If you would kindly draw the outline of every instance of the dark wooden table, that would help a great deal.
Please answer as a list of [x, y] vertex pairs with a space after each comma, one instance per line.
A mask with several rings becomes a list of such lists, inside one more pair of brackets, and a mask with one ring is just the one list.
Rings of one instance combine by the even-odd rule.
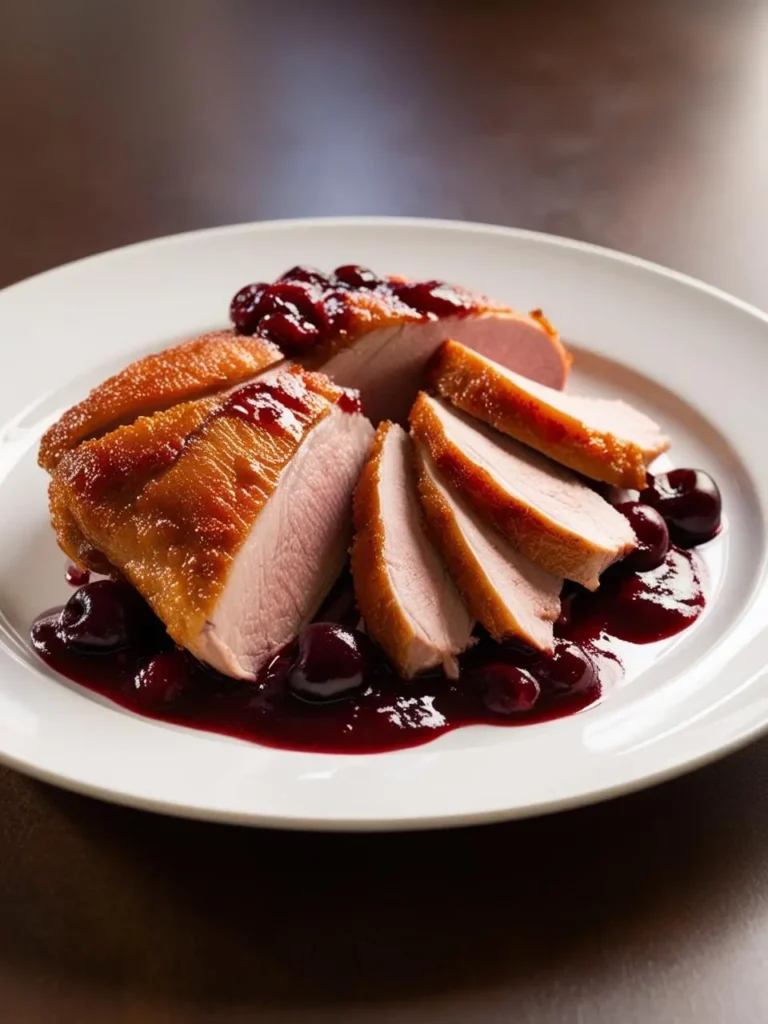
[[[169, 232], [250, 219], [334, 213], [392, 213], [464, 218], [537, 228], [611, 245], [671, 264], [765, 306], [768, 242], [768, 6], [763, 2], [668, 0], [581, 2], [332, 2], [6, 0], [0, 12], [0, 281], [7, 283], [85, 254]], [[450, 833], [333, 837], [248, 831], [170, 820], [99, 804], [0, 770], [0, 1020], [11, 1024], [116, 1022], [471, 1021], [721, 1024], [768, 1021], [768, 740], [688, 777], [621, 801], [547, 819]]]

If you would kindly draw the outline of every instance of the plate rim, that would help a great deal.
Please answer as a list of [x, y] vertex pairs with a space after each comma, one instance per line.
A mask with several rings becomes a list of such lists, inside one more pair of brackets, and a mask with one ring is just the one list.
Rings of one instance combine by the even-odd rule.
[[669, 266], [626, 251], [549, 232], [477, 221], [463, 221], [458, 219], [378, 215], [341, 215], [331, 216], [284, 218], [230, 223], [154, 237], [103, 250], [59, 264], [0, 288], [0, 296], [39, 281], [48, 276], [122, 253], [135, 253], [144, 248], [157, 248], [177, 242], [253, 231], [288, 230], [310, 226], [328, 227], [348, 225], [438, 228], [448, 230], [459, 229], [481, 234], [489, 233], [533, 241], [542, 241], [555, 246], [600, 256], [648, 270], [704, 292], [768, 323], [768, 311], [700, 278]]
[[[690, 758], [681, 752], [680, 761], [594, 791], [548, 800], [535, 806], [521, 806], [445, 814], [428, 818], [402, 817], [335, 819], [313, 819], [234, 811], [229, 808], [202, 807], [132, 794], [55, 772], [0, 750], [0, 762], [37, 779], [83, 795], [122, 805], [183, 818], [221, 822], [252, 827], [268, 827], [302, 831], [417, 831], [451, 827], [463, 827], [539, 816], [606, 801], [661, 784], [733, 753], [768, 732], [768, 718], [753, 725], [729, 740]], [[198, 229], [140, 241], [95, 253], [48, 269], [4, 287], [0, 292], [0, 303], [11, 293], [42, 283], [47, 277], [123, 254], [141, 255], [141, 251], [215, 237], [301, 229], [312, 227], [330, 229], [343, 226], [436, 229], [505, 237], [522, 241], [536, 242], [587, 254], [647, 271], [709, 296], [749, 315], [768, 326], [768, 312], [700, 279], [639, 256], [581, 240], [533, 230], [479, 222], [434, 218], [345, 215], [341, 216], [291, 218], [246, 222]]]

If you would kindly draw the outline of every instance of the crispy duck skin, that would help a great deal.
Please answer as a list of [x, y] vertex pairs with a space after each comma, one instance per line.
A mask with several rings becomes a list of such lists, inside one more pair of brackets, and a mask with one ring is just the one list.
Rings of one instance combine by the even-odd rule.
[[[51, 521], [61, 548], [77, 564], [102, 574], [112, 574], [119, 571], [93, 540], [97, 536], [107, 538], [116, 533], [144, 487], [173, 464], [180, 454], [188, 438], [200, 429], [218, 405], [217, 398], [211, 397], [178, 405], [150, 416], [141, 417], [130, 425], [118, 428], [101, 438], [82, 443], [75, 451], [65, 455], [53, 472], [49, 490]], [[79, 525], [85, 523], [88, 536]]]
[[[326, 549], [313, 550], [311, 538], [277, 535], [286, 516], [273, 516], [273, 532], [259, 552], [262, 576], [275, 566], [280, 544], [296, 547], [296, 557], [306, 557], [319, 593], [308, 595], [319, 604], [341, 568], [345, 547], [347, 506], [372, 430], [362, 415], [342, 412], [337, 403], [344, 393], [322, 375], [293, 370], [281, 374], [269, 384], [254, 382], [236, 390], [223, 399], [213, 398], [176, 407], [82, 444], [62, 458], [53, 475], [50, 492], [52, 518], [64, 550], [82, 563], [95, 565], [91, 550], [125, 576], [149, 602], [176, 642], [228, 674], [250, 679], [274, 652], [274, 644], [288, 642], [314, 608], [297, 607], [309, 599], [306, 592], [290, 599], [284, 623], [274, 622], [275, 637], [258, 637], [253, 650], [233, 652], [216, 633], [216, 614], [244, 544], [258, 534], [253, 528], [269, 520], [263, 514], [298, 454], [317, 438], [324, 441], [325, 475], [331, 480], [334, 464], [327, 452], [338, 435], [336, 463], [350, 451], [339, 486], [325, 499], [337, 501], [336, 510], [327, 505], [329, 524], [339, 535], [327, 567], [315, 565]], [[261, 579], [262, 594], [267, 592], [269, 580]], [[275, 585], [282, 587], [279, 571], [275, 570]], [[234, 635], [244, 632], [235, 622]], [[333, 422], [319, 429], [333, 415]]]
[[669, 441], [656, 423], [624, 402], [573, 395], [528, 379], [450, 339], [437, 350], [427, 369], [426, 379], [441, 395], [463, 411], [585, 476], [622, 488], [641, 489], [646, 486], [646, 469], [653, 459], [668, 449]]
[[354, 505], [355, 536], [351, 552], [351, 563], [357, 601], [369, 635], [378, 642], [403, 677], [410, 678], [422, 671], [442, 667], [450, 678], [458, 675], [456, 656], [469, 645], [473, 622], [440, 557], [427, 536], [421, 519], [410, 438], [400, 427], [386, 421], [379, 426], [355, 492]]
[[139, 359], [92, 390], [85, 399], [68, 410], [43, 436], [39, 452], [39, 464], [51, 473], [63, 455], [84, 441], [99, 437], [117, 427], [130, 424], [141, 416], [150, 415], [178, 404], [217, 393], [253, 377], [282, 358], [282, 354], [275, 344], [263, 339], [240, 336], [230, 329], [206, 334]]
[[496, 525], [518, 551], [553, 574], [578, 582], [590, 589], [597, 589], [601, 572], [635, 548], [636, 538], [626, 519], [573, 474], [534, 451], [470, 418], [422, 392], [413, 407], [410, 418], [413, 437], [427, 448], [442, 477], [483, 516]]

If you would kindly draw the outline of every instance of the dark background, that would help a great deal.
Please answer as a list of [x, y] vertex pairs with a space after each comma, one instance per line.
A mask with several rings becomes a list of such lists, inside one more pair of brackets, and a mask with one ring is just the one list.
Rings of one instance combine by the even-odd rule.
[[[465, 218], [541, 229], [618, 247], [692, 273], [765, 307], [768, 246], [768, 3], [715, 0], [540, 2], [332, 2], [5, 0], [0, 15], [0, 283], [10, 282], [86, 254], [165, 233], [243, 220], [320, 214], [385, 213]], [[384, 1021], [661, 1022], [741, 1024], [768, 1020], [768, 747], [764, 742], [694, 775], [621, 801], [548, 819], [448, 833], [392, 836], [310, 836], [248, 831], [174, 821], [101, 805], [0, 770], [0, 1019], [12, 1022]], [[56, 309], [41, 310], [41, 326], [56, 328]]]

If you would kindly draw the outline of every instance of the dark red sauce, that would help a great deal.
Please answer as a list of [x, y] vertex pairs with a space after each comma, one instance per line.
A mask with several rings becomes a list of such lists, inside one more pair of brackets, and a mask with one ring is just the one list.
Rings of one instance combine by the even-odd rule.
[[69, 564], [66, 569], [65, 576], [66, 582], [73, 587], [78, 588], [88, 583], [90, 579], [90, 572], [86, 569], [81, 569], [73, 564]]
[[[461, 659], [461, 676], [455, 684], [436, 674], [407, 682], [394, 675], [366, 638], [364, 679], [353, 678], [354, 692], [345, 699], [320, 703], [299, 698], [285, 682], [298, 651], [286, 650], [256, 684], [231, 681], [200, 665], [187, 653], [173, 649], [167, 638], [147, 621], [147, 608], [130, 607], [123, 626], [125, 641], [112, 653], [88, 654], [62, 639], [60, 610], [43, 616], [31, 627], [34, 650], [57, 672], [129, 709], [154, 718], [281, 748], [330, 752], [371, 753], [419, 745], [447, 731], [471, 724], [520, 725], [549, 720], [578, 712], [600, 699], [602, 685], [622, 674], [618, 655], [610, 648], [613, 637], [643, 644], [667, 638], [689, 626], [705, 605], [694, 553], [671, 547], [662, 565], [648, 573], [614, 573], [594, 595], [573, 586], [564, 596], [563, 614], [556, 628], [556, 655], [552, 659], [516, 645], [499, 645], [483, 635]], [[348, 580], [340, 581], [318, 616], [339, 623], [354, 636], [358, 618]], [[108, 626], [97, 617], [84, 625], [88, 636], [108, 634]], [[88, 602], [78, 601], [76, 613]]]
[[472, 295], [461, 288], [436, 280], [413, 283], [408, 282], [394, 286], [394, 292], [400, 300], [423, 314], [432, 314], [437, 317], [451, 316], [470, 311], [477, 305]]
[[[173, 645], [163, 627], [140, 596], [125, 580], [89, 580], [88, 574], [69, 568], [67, 580], [78, 588], [65, 606], [41, 617], [31, 627], [32, 646], [55, 671], [129, 709], [154, 718], [286, 749], [352, 753], [373, 753], [418, 745], [450, 730], [471, 724], [522, 725], [567, 716], [588, 707], [622, 674], [623, 645], [661, 642], [691, 625], [705, 605], [695, 554], [687, 549], [714, 537], [720, 528], [721, 502], [715, 482], [699, 470], [678, 470], [650, 478], [640, 500], [616, 506], [632, 525], [639, 544], [629, 557], [604, 574], [596, 594], [568, 584], [564, 592], [553, 653], [547, 656], [514, 643], [499, 644], [479, 630], [474, 644], [459, 660], [457, 681], [434, 673], [409, 682], [397, 676], [361, 627], [349, 577], [340, 580], [311, 624], [273, 661], [255, 682], [237, 682], [219, 675]], [[295, 267], [273, 285], [249, 285], [234, 298], [231, 313], [239, 329], [286, 330], [317, 340], [342, 311], [348, 289], [385, 292], [425, 316], [436, 317], [471, 308], [472, 297], [440, 282], [384, 281], [362, 267], [348, 264], [330, 278], [308, 267]], [[302, 435], [300, 417], [312, 411], [310, 391], [302, 375], [286, 372], [273, 379], [250, 383], [233, 391], [215, 415], [237, 417], [271, 430]], [[344, 412], [360, 411], [358, 393], [346, 390], [337, 402]]]
[[598, 591], [592, 595], [583, 590], [570, 598], [569, 621], [563, 633], [576, 641], [589, 641], [602, 634], [638, 644], [649, 643], [668, 638], [682, 631], [697, 618], [704, 606], [704, 598], [696, 565], [688, 551], [672, 547], [659, 567], [644, 573], [622, 573], [618, 568], [606, 573]]
[[242, 419], [249, 423], [273, 432], [279, 431], [301, 437], [302, 427], [293, 410], [285, 405], [266, 385], [256, 382], [235, 391], [215, 415]]
[[344, 390], [337, 403], [343, 412], [351, 414], [362, 412], [362, 404], [359, 392], [351, 389], [344, 389]]
[[374, 299], [383, 309], [406, 314], [417, 319], [434, 319], [446, 316], [466, 315], [477, 308], [477, 298], [462, 288], [440, 281], [413, 282], [395, 278], [383, 278], [362, 266], [350, 264], [338, 267], [331, 275], [307, 266], [294, 266], [273, 283], [257, 282], [245, 286], [236, 293], [230, 305], [230, 317], [237, 331], [244, 334], [257, 334], [269, 338], [289, 352], [298, 353], [351, 330], [355, 319], [355, 295], [365, 297], [368, 304]]
[[[301, 374], [288, 371], [272, 380], [266, 381], [257, 380], [233, 391], [226, 401], [216, 412], [216, 416], [239, 418], [273, 432], [281, 431], [300, 438], [303, 431], [296, 414], [309, 415], [312, 408], [310, 393]], [[352, 389], [343, 389], [337, 403], [341, 411], [352, 414], [363, 411], [359, 393]]]

